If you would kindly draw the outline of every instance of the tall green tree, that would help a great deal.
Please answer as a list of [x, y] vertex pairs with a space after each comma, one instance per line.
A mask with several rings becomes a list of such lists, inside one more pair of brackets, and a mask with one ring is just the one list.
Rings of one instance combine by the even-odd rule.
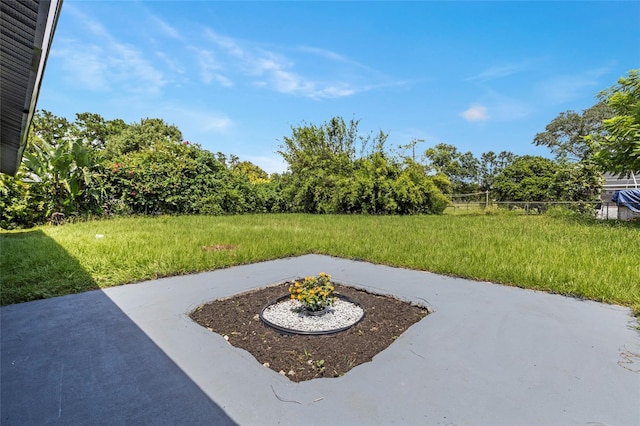
[[37, 110], [33, 117], [30, 129], [29, 140], [29, 144], [36, 144], [41, 140], [46, 142], [54, 147], [66, 138], [70, 136], [73, 126], [65, 117], [57, 116], [46, 110]]
[[543, 202], [566, 201], [577, 202], [581, 201], [592, 202], [598, 198], [602, 184], [602, 175], [594, 163], [589, 161], [571, 162], [567, 161], [559, 162], [539, 156], [522, 156], [517, 158], [495, 178], [492, 195], [499, 201], [539, 201]]
[[99, 114], [85, 112], [83, 113], [77, 113], [72, 132], [75, 138], [79, 138], [84, 140], [85, 144], [99, 150], [104, 149], [107, 140], [119, 134], [128, 126], [122, 119], [106, 120]]
[[[146, 118], [137, 123], [129, 125], [120, 131], [107, 138], [104, 151], [104, 156], [111, 159], [121, 155], [142, 150], [152, 146], [157, 142], [181, 143], [183, 139], [181, 131], [174, 125], [167, 124], [164, 120], [157, 118]], [[113, 126], [118, 126], [122, 123], [113, 123]]]
[[612, 116], [612, 110], [606, 103], [601, 101], [580, 113], [573, 111], [562, 112], [545, 127], [545, 131], [535, 135], [533, 143], [538, 146], [544, 146], [550, 149], [557, 161], [569, 161], [576, 162], [590, 159], [593, 154], [593, 146], [586, 137], [590, 135], [604, 136], [606, 131], [602, 121]]
[[603, 120], [603, 127], [607, 131], [606, 135], [592, 135], [590, 139], [595, 142], [596, 150], [595, 159], [605, 170], [623, 176], [631, 173], [640, 174], [640, 69], [630, 70], [626, 77], [621, 77], [616, 85], [602, 92], [598, 96], [613, 112], [613, 117]]
[[517, 156], [511, 152], [503, 151], [496, 155], [493, 151], [489, 151], [482, 154], [479, 163], [479, 186], [482, 191], [491, 191], [493, 187], [493, 183], [496, 177], [509, 165], [514, 161]]
[[529, 155], [516, 158], [513, 163], [505, 168], [494, 180], [492, 195], [499, 201], [553, 201], [553, 197], [550, 192], [557, 170], [557, 165], [552, 160], [538, 156], [527, 156]]
[[363, 143], [364, 138], [358, 134], [359, 121], [351, 119], [348, 124], [342, 117], [333, 117], [328, 122], [318, 125], [304, 123], [297, 127], [292, 127], [292, 135], [283, 138], [284, 143], [278, 152], [285, 160], [291, 173], [291, 177], [284, 191], [284, 195], [289, 201], [293, 211], [317, 213], [328, 213], [335, 212], [338, 208], [336, 199], [341, 178], [351, 175], [357, 147], [359, 143]]
[[604, 181], [600, 168], [592, 161], [583, 160], [575, 163], [569, 162], [558, 163], [553, 183], [549, 190], [552, 199], [559, 201], [577, 201], [593, 202], [598, 200], [601, 192]]
[[453, 145], [440, 143], [426, 150], [424, 156], [428, 162], [428, 166], [437, 172], [445, 175], [450, 179], [453, 193], [469, 193], [478, 191], [480, 188], [478, 183], [480, 179], [480, 163], [471, 152], [462, 153]]
[[327, 122], [321, 125], [308, 124], [303, 122], [300, 126], [292, 127], [292, 136], [283, 138], [284, 143], [277, 152], [283, 157], [292, 173], [300, 173], [312, 167], [318, 167], [319, 163], [325, 170], [336, 171], [345, 171], [355, 159], [356, 150], [359, 143], [365, 139], [358, 135], [359, 120], [350, 120], [348, 124], [342, 117], [333, 117]]

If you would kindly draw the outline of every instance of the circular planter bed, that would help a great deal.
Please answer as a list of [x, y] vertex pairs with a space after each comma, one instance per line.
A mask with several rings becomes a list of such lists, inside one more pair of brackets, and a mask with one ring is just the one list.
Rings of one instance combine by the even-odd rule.
[[333, 305], [320, 312], [307, 312], [299, 301], [293, 300], [287, 295], [280, 297], [275, 301], [266, 305], [260, 312], [260, 319], [267, 325], [282, 333], [288, 334], [317, 335], [334, 334], [348, 329], [360, 322], [365, 316], [364, 308], [357, 302], [345, 296], [337, 294]]

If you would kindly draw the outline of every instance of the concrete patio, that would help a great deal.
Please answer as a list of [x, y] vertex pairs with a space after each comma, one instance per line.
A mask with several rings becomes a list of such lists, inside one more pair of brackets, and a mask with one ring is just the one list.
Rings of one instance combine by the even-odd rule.
[[[170, 278], [15, 305], [1, 307], [1, 331], [0, 422], [4, 425], [79, 424], [279, 424], [414, 425], [421, 424], [528, 425], [591, 424], [640, 425], [640, 335], [630, 309], [533, 291], [317, 255], [308, 255], [198, 274]], [[342, 377], [295, 383], [259, 364], [248, 352], [230, 346], [223, 338], [192, 322], [186, 314], [200, 303], [323, 271], [331, 274], [335, 281], [428, 305], [434, 312], [413, 326], [371, 362], [356, 367]]]

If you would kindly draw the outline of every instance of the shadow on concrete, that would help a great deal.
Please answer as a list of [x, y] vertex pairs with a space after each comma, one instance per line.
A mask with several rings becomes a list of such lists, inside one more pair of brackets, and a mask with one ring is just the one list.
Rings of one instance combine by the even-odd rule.
[[[0, 375], [0, 423], [4, 425], [59, 424], [236, 424], [233, 420], [215, 403], [135, 324], [100, 290], [81, 294], [0, 307], [1, 368]], [[52, 240], [47, 243], [53, 257], [70, 256]], [[75, 261], [78, 273], [87, 274], [74, 259], [66, 259]]]

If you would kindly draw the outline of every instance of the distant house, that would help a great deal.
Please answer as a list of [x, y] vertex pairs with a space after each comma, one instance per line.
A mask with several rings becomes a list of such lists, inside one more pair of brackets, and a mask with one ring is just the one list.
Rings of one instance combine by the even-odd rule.
[[629, 189], [640, 189], [640, 176], [636, 176], [632, 173], [629, 177], [625, 178], [618, 178], [617, 176], [607, 173], [605, 173], [604, 177], [605, 181], [601, 195], [601, 200], [604, 202], [611, 202], [611, 198], [615, 191]]

